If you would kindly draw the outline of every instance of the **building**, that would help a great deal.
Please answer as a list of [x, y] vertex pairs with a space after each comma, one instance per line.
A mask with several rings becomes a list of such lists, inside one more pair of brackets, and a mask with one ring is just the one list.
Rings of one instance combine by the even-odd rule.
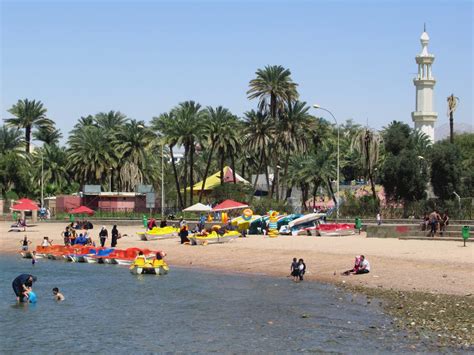
[[434, 88], [436, 81], [432, 72], [432, 65], [435, 59], [434, 55], [428, 52], [429, 37], [425, 28], [420, 39], [422, 48], [421, 53], [415, 57], [418, 68], [418, 73], [416, 77], [413, 81], [416, 88], [416, 111], [412, 112], [412, 118], [416, 128], [426, 134], [433, 143], [434, 141], [434, 126], [438, 116], [434, 109]]

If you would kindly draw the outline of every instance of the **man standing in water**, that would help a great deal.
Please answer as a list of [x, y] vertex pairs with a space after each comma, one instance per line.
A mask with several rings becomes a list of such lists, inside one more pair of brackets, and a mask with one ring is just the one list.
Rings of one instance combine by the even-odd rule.
[[12, 287], [14, 291], [16, 296], [17, 302], [24, 302], [24, 299], [26, 295], [29, 291], [31, 291], [33, 283], [37, 281], [37, 279], [35, 276], [28, 274], [21, 274], [14, 279], [12, 283]]

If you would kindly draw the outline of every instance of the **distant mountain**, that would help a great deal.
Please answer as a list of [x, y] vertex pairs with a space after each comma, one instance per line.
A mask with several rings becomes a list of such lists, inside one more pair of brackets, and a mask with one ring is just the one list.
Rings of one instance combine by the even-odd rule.
[[[449, 123], [446, 123], [435, 128], [435, 141], [443, 140], [444, 139], [449, 137], [450, 132], [450, 128]], [[474, 129], [472, 125], [463, 122], [457, 123], [454, 119], [454, 133], [474, 133]]]

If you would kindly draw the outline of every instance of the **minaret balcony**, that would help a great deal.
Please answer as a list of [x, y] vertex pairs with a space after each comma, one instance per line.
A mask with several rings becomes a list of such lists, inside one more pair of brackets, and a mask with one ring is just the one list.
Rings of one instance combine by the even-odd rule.
[[413, 81], [415, 86], [420, 87], [434, 87], [436, 83], [436, 81], [433, 77], [429, 79], [418, 78], [414, 78]]

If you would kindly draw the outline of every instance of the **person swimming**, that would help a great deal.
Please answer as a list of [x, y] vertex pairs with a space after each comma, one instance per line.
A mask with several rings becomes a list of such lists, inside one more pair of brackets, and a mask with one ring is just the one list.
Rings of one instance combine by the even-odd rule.
[[58, 291], [60, 290], [56, 287], [52, 289], [53, 294], [54, 296], [54, 300], [58, 301], [62, 301], [66, 299], [65, 298], [63, 294]]

